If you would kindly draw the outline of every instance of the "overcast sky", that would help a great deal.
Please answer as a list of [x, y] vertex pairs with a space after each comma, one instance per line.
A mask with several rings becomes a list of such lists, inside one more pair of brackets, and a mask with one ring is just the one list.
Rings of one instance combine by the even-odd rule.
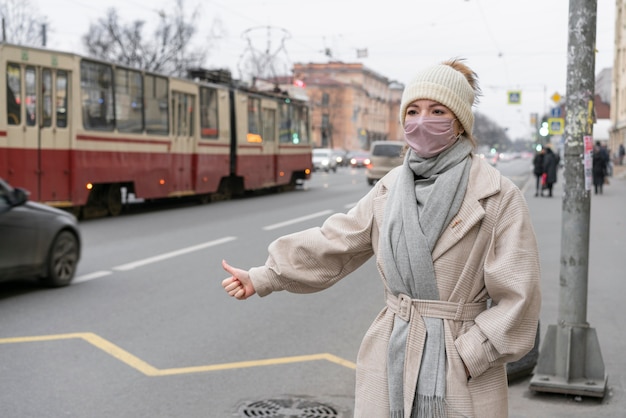
[[[221, 26], [224, 36], [213, 41], [206, 68], [230, 68], [234, 76], [238, 77], [237, 65], [241, 57], [249, 51], [250, 45], [259, 52], [267, 50], [285, 63], [286, 73], [295, 62], [326, 62], [330, 59], [323, 53], [328, 47], [333, 59], [345, 62], [361, 62], [371, 70], [391, 80], [407, 83], [418, 69], [455, 57], [466, 57], [466, 63], [477, 72], [483, 94], [476, 109], [509, 130], [511, 139], [530, 135], [530, 113], [547, 113], [554, 104], [550, 99], [554, 93], [566, 94], [568, 23], [569, 2], [565, 0], [388, 0], [381, 1], [317, 0], [307, 2], [288, 0], [185, 0], [187, 12], [199, 8], [201, 15], [195, 42], [205, 43], [213, 31]], [[81, 37], [87, 32], [89, 24], [104, 16], [109, 8], [115, 8], [124, 24], [140, 19], [150, 24], [157, 21], [159, 12], [172, 12], [175, 0], [31, 0], [49, 23], [48, 47], [82, 53]], [[615, 15], [615, 0], [597, 0], [596, 73], [613, 66]], [[508, 105], [508, 91], [522, 90], [521, 105]], [[357, 51], [367, 49], [367, 58], [357, 57]], [[282, 49], [280, 39], [285, 38]]]

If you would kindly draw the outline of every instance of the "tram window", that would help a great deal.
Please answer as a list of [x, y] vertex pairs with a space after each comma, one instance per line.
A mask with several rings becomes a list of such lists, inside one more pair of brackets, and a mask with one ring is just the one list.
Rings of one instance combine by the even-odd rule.
[[114, 126], [113, 97], [113, 82], [112, 69], [110, 66], [98, 63], [86, 61], [81, 61], [81, 68], [82, 109], [83, 117], [83, 124], [86, 129], [103, 130], [113, 130]]
[[120, 132], [143, 132], [143, 91], [142, 78], [140, 72], [117, 68], [115, 71], [115, 78], [116, 82], [115, 91], [116, 126]]
[[173, 109], [175, 109], [175, 134], [178, 136], [193, 136], [193, 112], [194, 114], [193, 103], [194, 99], [193, 96], [183, 93], [173, 92]]
[[219, 130], [218, 119], [218, 97], [217, 90], [203, 87], [200, 91], [200, 106], [201, 138], [217, 138]]
[[59, 70], [56, 76], [56, 123], [57, 127], [63, 128], [67, 127], [67, 117], [68, 77], [67, 72]]
[[26, 122], [27, 126], [35, 126], [37, 121], [36, 119], [37, 117], [36, 111], [37, 107], [36, 82], [36, 69], [33, 67], [27, 67], [25, 73], [25, 94], [26, 116]]
[[252, 97], [248, 97], [248, 128], [247, 141], [250, 142], [261, 143], [263, 140], [261, 136], [261, 124], [260, 99]]
[[6, 82], [7, 86], [7, 120], [9, 125], [19, 125], [21, 122], [21, 74], [19, 66], [14, 64], [7, 64], [7, 78]]
[[52, 75], [50, 69], [42, 69], [42, 109], [43, 127], [52, 127]]
[[168, 104], [168, 83], [166, 78], [146, 75], [144, 79], [145, 85], [145, 115], [146, 131], [151, 134], [156, 134], [167, 135], [169, 132], [168, 113], [169, 115]]
[[262, 111], [263, 116], [262, 120], [264, 125], [262, 126], [263, 130], [262, 138], [267, 142], [268, 141], [275, 142], [275, 138], [276, 136], [275, 132], [276, 126], [276, 111], [273, 109], [267, 109], [267, 108]]
[[292, 122], [291, 107], [288, 103], [281, 103], [279, 110], [280, 110], [279, 141], [281, 143], [291, 143]]
[[295, 129], [292, 135], [292, 143], [297, 144], [306, 144], [310, 143], [309, 134], [309, 115], [308, 108], [304, 104], [299, 106], [294, 106], [295, 113], [294, 117], [295, 121]]

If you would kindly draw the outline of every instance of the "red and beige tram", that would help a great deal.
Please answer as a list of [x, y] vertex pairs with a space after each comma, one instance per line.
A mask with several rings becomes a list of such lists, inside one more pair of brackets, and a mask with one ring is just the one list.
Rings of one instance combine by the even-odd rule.
[[122, 189], [146, 200], [193, 196], [204, 200], [268, 188], [292, 188], [311, 174], [311, 152], [309, 108], [307, 102], [276, 93], [255, 91], [234, 84], [175, 78], [115, 65], [74, 54], [0, 43], [0, 77], [5, 88], [0, 89], [0, 176], [14, 186], [28, 189], [31, 199], [54, 206], [72, 208], [77, 214], [82, 209], [100, 209], [117, 216], [122, 209]]

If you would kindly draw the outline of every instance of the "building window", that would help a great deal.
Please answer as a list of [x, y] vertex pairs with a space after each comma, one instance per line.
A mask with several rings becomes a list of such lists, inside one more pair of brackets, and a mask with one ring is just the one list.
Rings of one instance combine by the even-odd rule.
[[329, 94], [327, 93], [322, 93], [322, 106], [328, 106], [329, 104]]

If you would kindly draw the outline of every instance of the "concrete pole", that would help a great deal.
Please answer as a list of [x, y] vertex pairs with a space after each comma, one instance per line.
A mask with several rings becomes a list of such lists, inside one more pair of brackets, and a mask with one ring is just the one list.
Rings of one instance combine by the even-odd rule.
[[569, 0], [569, 25], [564, 162], [564, 194], [562, 204], [562, 233], [559, 283], [560, 287], [558, 320], [556, 325], [549, 326], [540, 351], [536, 369], [529, 388], [536, 391], [605, 397], [607, 378], [595, 329], [591, 328], [587, 321], [587, 305], [590, 211], [590, 191], [587, 187], [590, 166], [585, 171], [585, 144], [592, 144], [595, 79], [595, 48], [597, 9], [597, 0]]

